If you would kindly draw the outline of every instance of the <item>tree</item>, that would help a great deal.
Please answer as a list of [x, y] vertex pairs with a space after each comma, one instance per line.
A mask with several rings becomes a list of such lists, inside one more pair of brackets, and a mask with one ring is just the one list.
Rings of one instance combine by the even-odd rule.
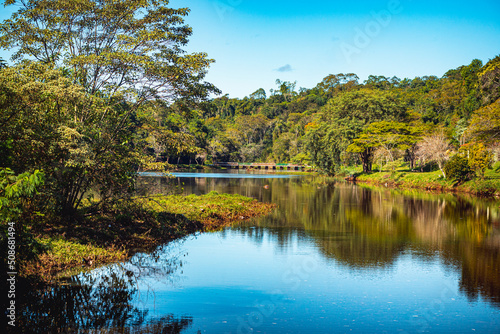
[[500, 98], [493, 103], [479, 109], [474, 112], [471, 118], [470, 124], [467, 130], [472, 137], [482, 141], [486, 143], [494, 143], [500, 141]]
[[354, 139], [347, 149], [348, 152], [359, 153], [368, 152], [371, 154], [375, 148], [383, 148], [391, 161], [394, 161], [393, 151], [396, 149], [405, 150], [411, 149], [416, 142], [420, 139], [421, 130], [404, 123], [392, 121], [381, 121], [369, 124], [358, 138]]
[[319, 90], [321, 92], [326, 95], [330, 97], [334, 96], [338, 92], [347, 91], [352, 89], [358, 85], [359, 78], [356, 74], [350, 73], [346, 74], [340, 73], [335, 75], [331, 74], [326, 77], [316, 86]]
[[306, 146], [311, 158], [311, 162], [321, 170], [329, 174], [334, 174], [342, 162], [342, 155], [349, 143], [349, 136], [353, 136], [344, 128], [329, 127], [324, 123], [319, 124], [312, 122], [306, 126], [306, 132], [305, 136]]
[[262, 99], [266, 99], [266, 93], [264, 89], [263, 88], [259, 88], [258, 90], [251, 94], [250, 93], [250, 98], [253, 99], [258, 100]]
[[476, 110], [477, 108], [481, 106], [480, 99], [479, 79], [478, 75], [483, 65], [481, 60], [475, 59], [467, 66], [463, 66], [460, 70], [460, 73], [462, 77], [462, 84], [465, 91], [465, 95], [462, 101], [462, 109], [463, 115], [467, 118], [469, 118], [472, 111]]
[[276, 85], [278, 85], [278, 90], [275, 90], [275, 92], [278, 92], [284, 97], [285, 101], [291, 102], [293, 96], [294, 98], [297, 94], [297, 92], [295, 92], [296, 82], [282, 81], [280, 79], [276, 79]]
[[214, 86], [202, 81], [211, 62], [204, 53], [186, 54], [183, 49], [192, 30], [182, 22], [189, 11], [187, 8], [173, 9], [167, 7], [168, 0], [107, 1], [28, 0], [22, 1], [7, 0], [5, 4], [18, 6], [18, 11], [0, 25], [0, 47], [16, 50], [13, 58], [19, 65], [3, 69], [0, 77], [2, 112], [0, 119], [2, 143], [13, 143], [0, 146], [0, 151], [13, 159], [5, 159], [17, 173], [37, 169], [43, 170], [47, 177], [47, 184], [58, 212], [72, 214], [79, 205], [85, 193], [92, 187], [98, 189], [103, 200], [129, 193], [133, 186], [137, 169], [142, 160], [134, 138], [136, 113], [149, 100], [160, 99], [166, 102], [178, 101], [180, 110], [186, 110], [186, 106], [206, 98], [209, 92], [219, 92]]
[[491, 104], [500, 97], [500, 54], [483, 66], [481, 70], [478, 75], [479, 79], [479, 83], [482, 95], [482, 99], [483, 105]]
[[272, 150], [274, 158], [275, 158], [276, 162], [290, 162], [291, 158], [298, 153], [297, 150], [297, 141], [295, 137], [294, 137], [292, 133], [286, 132], [280, 136], [274, 141]]
[[183, 17], [189, 13], [189, 8], [172, 9], [167, 7], [168, 0], [106, 1], [88, 0], [78, 1], [56, 0], [47, 1], [39, 0], [6, 0], [4, 5], [13, 5], [19, 8], [11, 18], [0, 24], [0, 46], [5, 49], [15, 49], [13, 60], [35, 59], [43, 63], [66, 67], [67, 74], [74, 82], [83, 86], [86, 92], [112, 98], [116, 96], [127, 96], [133, 103], [138, 104], [155, 97], [172, 100], [176, 97], [191, 100], [205, 97], [208, 92], [216, 91], [214, 86], [205, 82], [201, 83], [212, 60], [208, 59], [204, 53], [186, 54], [182, 49], [192, 32], [191, 28], [185, 25]]
[[444, 178], [446, 178], [445, 174], [444, 169], [445, 162], [449, 159], [449, 154], [450, 146], [449, 141], [443, 133], [440, 133], [423, 137], [422, 141], [418, 145], [417, 156], [422, 159], [433, 162], [437, 163], [438, 166]]
[[463, 153], [467, 159], [469, 165], [471, 170], [475, 171], [480, 178], [484, 178], [484, 173], [487, 168], [491, 167], [492, 157], [491, 153], [488, 151], [483, 143], [471, 143], [464, 145], [460, 148], [459, 152]]
[[[387, 89], [392, 88], [393, 85], [389, 77], [381, 76], [369, 75], [367, 79], [367, 80], [364, 81], [364, 85], [373, 89]], [[394, 80], [394, 82], [398, 82], [398, 80]]]
[[[133, 176], [139, 161], [130, 141], [132, 133], [129, 119], [122, 116], [129, 112], [127, 103], [106, 104], [103, 99], [89, 95], [78, 85], [73, 84], [61, 71], [49, 65], [28, 62], [21, 65], [2, 69], [0, 77], [0, 98], [2, 102], [0, 117], [0, 142], [11, 144], [0, 147], [1, 155], [11, 157], [4, 161], [4, 167], [9, 167], [17, 173], [23, 173], [38, 169], [43, 171], [46, 177], [44, 191], [48, 196], [45, 201], [59, 212], [69, 214], [73, 213], [80, 203], [85, 193], [93, 186], [100, 192], [103, 199], [108, 198], [111, 193], [126, 193], [133, 184]], [[117, 122], [123, 123], [117, 131]]]
[[[323, 152], [316, 152], [311, 155], [312, 161], [318, 166], [328, 167], [327, 172], [334, 173], [334, 169], [338, 167], [342, 160], [341, 156], [353, 139], [359, 136], [370, 123], [386, 120], [398, 121], [404, 119], [406, 111], [402, 103], [393, 93], [368, 89], [344, 92], [330, 100], [326, 106], [316, 128], [311, 130], [315, 133], [308, 134], [310, 150], [322, 148]], [[362, 160], [364, 172], [370, 172], [373, 158], [373, 147], [366, 147], [357, 153]], [[319, 141], [314, 143], [310, 140]], [[325, 154], [330, 157], [325, 158]], [[325, 164], [319, 160], [324, 160]]]
[[238, 160], [239, 156], [238, 152], [240, 145], [235, 139], [233, 135], [229, 132], [221, 132], [214, 136], [211, 140], [207, 149], [212, 162], [223, 161], [233, 161]]

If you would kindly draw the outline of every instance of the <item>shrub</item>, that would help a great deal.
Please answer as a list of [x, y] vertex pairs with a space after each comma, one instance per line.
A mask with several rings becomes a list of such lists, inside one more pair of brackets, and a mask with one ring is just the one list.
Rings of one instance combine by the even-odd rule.
[[469, 165], [467, 158], [457, 154], [449, 159], [444, 168], [445, 174], [447, 178], [461, 182], [463, 182], [471, 179], [475, 176], [474, 173]]
[[482, 178], [484, 178], [484, 173], [487, 168], [491, 168], [492, 156], [491, 154], [482, 143], [478, 143], [470, 146], [469, 159], [469, 164], [472, 169]]

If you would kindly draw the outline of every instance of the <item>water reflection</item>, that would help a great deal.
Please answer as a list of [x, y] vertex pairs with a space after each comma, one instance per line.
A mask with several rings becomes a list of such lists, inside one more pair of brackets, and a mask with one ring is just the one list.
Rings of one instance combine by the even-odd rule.
[[[178, 317], [172, 314], [163, 315], [159, 317], [150, 317], [148, 309], [139, 308], [137, 303], [138, 295], [138, 280], [149, 278], [159, 281], [173, 282], [179, 269], [182, 265], [182, 258], [185, 254], [173, 252], [167, 244], [150, 254], [139, 253], [126, 263], [112, 265], [100, 268], [91, 272], [85, 272], [67, 279], [57, 286], [46, 286], [42, 288], [34, 289], [27, 287], [20, 288], [27, 292], [18, 300], [19, 314], [14, 331], [36, 333], [162, 333], [180, 333], [191, 325], [193, 320], [191, 316], [182, 316]], [[140, 294], [155, 293], [146, 290]]]
[[277, 248], [286, 249], [286, 244], [296, 237], [295, 231], [302, 230], [314, 239], [324, 255], [354, 270], [391, 268], [400, 256], [410, 251], [424, 261], [438, 256], [444, 266], [461, 273], [460, 288], [472, 301], [479, 296], [488, 300], [495, 306], [500, 307], [500, 213], [498, 201], [453, 194], [434, 194], [415, 191], [400, 191], [382, 188], [371, 188], [341, 183], [325, 185], [322, 178], [274, 179], [181, 179], [176, 182], [183, 183], [185, 193], [206, 193], [213, 190], [232, 193], [239, 193], [265, 201], [277, 203], [280, 209], [274, 214], [259, 220], [255, 229], [252, 224], [239, 227], [249, 237], [258, 242], [263, 239], [265, 233], [273, 234]]
[[215, 233], [196, 236], [161, 247], [151, 254], [138, 254], [129, 262], [74, 277], [63, 286], [35, 291], [23, 300], [21, 324], [25, 328], [40, 328], [38, 332], [117, 333], [164, 333], [221, 332], [314, 333], [346, 332], [356, 324], [358, 333], [375, 332], [419, 331], [452, 332], [466, 329], [499, 330], [500, 299], [500, 202], [459, 195], [438, 194], [363, 187], [345, 183], [330, 184], [322, 177], [268, 178], [191, 178], [162, 179], [149, 177], [142, 180], [144, 193], [168, 193], [173, 191], [200, 194], [215, 191], [240, 194], [278, 204], [279, 209], [271, 215]]

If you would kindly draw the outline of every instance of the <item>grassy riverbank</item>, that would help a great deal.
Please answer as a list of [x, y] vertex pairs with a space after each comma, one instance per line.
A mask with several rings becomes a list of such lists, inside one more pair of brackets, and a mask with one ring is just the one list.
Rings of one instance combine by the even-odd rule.
[[257, 200], [239, 195], [218, 194], [216, 191], [202, 196], [191, 195], [187, 196], [177, 195], [136, 198], [131, 202], [118, 203], [104, 212], [88, 215], [73, 224], [64, 224], [39, 226], [31, 232], [37, 235], [36, 239], [45, 247], [46, 251], [38, 260], [27, 264], [21, 274], [25, 276], [36, 276], [46, 281], [62, 276], [70, 275], [83, 269], [124, 260], [139, 251], [150, 251], [159, 245], [185, 236], [194, 232], [215, 230], [231, 224], [232, 222], [266, 214], [272, 211], [275, 206], [271, 204], [258, 202]]
[[461, 192], [484, 196], [500, 196], [500, 163], [496, 163], [492, 169], [487, 169], [484, 178], [476, 178], [462, 183], [452, 180], [444, 179], [440, 171], [426, 172], [415, 172], [403, 167], [397, 168], [393, 171], [387, 171], [367, 173], [363, 173], [359, 171], [352, 172], [356, 177], [356, 181], [360, 182], [399, 188], [411, 188], [429, 190], [433, 190], [449, 192]]

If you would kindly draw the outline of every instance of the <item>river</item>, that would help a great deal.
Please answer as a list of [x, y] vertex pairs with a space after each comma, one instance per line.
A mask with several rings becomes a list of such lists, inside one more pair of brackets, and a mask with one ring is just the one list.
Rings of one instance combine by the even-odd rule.
[[[500, 205], [498, 201], [453, 194], [439, 194], [368, 187], [346, 183], [327, 183], [323, 177], [261, 174], [228, 171], [213, 173], [178, 173], [174, 182], [179, 192], [201, 194], [213, 191], [240, 194], [279, 205], [273, 214], [250, 221], [240, 222], [221, 231], [197, 234], [161, 247], [151, 254], [137, 254], [128, 262], [104, 267], [72, 277], [63, 286], [34, 292], [22, 312], [20, 324], [40, 332], [111, 333], [472, 333], [500, 333]], [[160, 192], [172, 188], [158, 178], [143, 177], [149, 192]]]

